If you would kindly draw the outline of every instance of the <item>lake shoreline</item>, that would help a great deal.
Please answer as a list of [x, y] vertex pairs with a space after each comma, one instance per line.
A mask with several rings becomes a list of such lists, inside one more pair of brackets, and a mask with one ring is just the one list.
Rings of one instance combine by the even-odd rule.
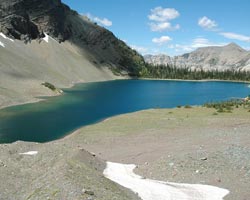
[[[54, 181], [54, 176], [45, 171], [55, 170], [58, 179], [62, 180], [68, 170], [69, 163], [72, 183], [80, 184], [80, 188], [86, 187], [81, 183], [88, 184], [84, 179], [82, 172], [93, 178], [89, 171], [85, 171], [80, 166], [89, 162], [93, 163], [92, 159], [102, 161], [101, 167], [93, 173], [101, 173], [104, 167], [103, 162], [106, 161], [137, 165], [136, 173], [144, 177], [157, 180], [193, 184], [198, 183], [212, 185], [230, 190], [230, 194], [225, 199], [230, 200], [243, 199], [249, 196], [248, 187], [245, 183], [250, 178], [248, 173], [250, 160], [248, 148], [250, 148], [248, 129], [250, 129], [248, 110], [242, 107], [234, 109], [232, 113], [221, 113], [214, 115], [215, 109], [200, 107], [167, 109], [150, 109], [111, 117], [98, 123], [80, 128], [66, 137], [45, 143], [23, 142], [19, 141], [9, 144], [0, 144], [0, 159], [5, 167], [0, 168], [1, 180], [7, 180], [11, 183], [14, 181], [22, 185], [32, 183], [32, 189], [21, 191], [14, 187], [9, 187], [4, 184], [0, 184], [9, 190], [6, 195], [13, 194], [28, 194], [32, 191], [36, 191], [34, 181], [49, 183]], [[30, 176], [18, 176], [9, 172], [18, 170], [28, 170]], [[102, 186], [96, 184], [92, 189], [98, 197], [103, 194], [98, 192]], [[18, 153], [37, 151], [37, 155], [29, 157]], [[58, 181], [52, 187], [54, 191], [63, 181]], [[41, 180], [37, 174], [39, 172], [45, 178]], [[93, 169], [100, 164], [88, 166]], [[56, 162], [60, 168], [54, 168]], [[76, 181], [82, 176], [80, 183]], [[66, 164], [62, 164], [62, 157]], [[97, 180], [95, 176], [93, 180]]]
[[[61, 89], [63, 91], [63, 89], [70, 89], [74, 87], [79, 84], [92, 83], [97, 83], [114, 81], [125, 80], [143, 80], [162, 81], [170, 81], [189, 82], [220, 82], [237, 83], [241, 83], [250, 84], [250, 81], [242, 81], [228, 80], [210, 79], [194, 80], [176, 79], [167, 79], [149, 78], [141, 78], [125, 77], [121, 77], [123, 78], [112, 79], [114, 80], [109, 80], [85, 82], [78, 82], [73, 84], [68, 87], [62, 88], [58, 88]], [[42, 99], [43, 97], [47, 98], [59, 96], [63, 95], [63, 92], [61, 93], [56, 93], [51, 95], [45, 96], [35, 96], [24, 102], [14, 102], [4, 105], [5, 106], [0, 105], [0, 110], [11, 107], [16, 106], [23, 105], [27, 104], [38, 103], [42, 101], [46, 101], [46, 99]]]
[[[0, 105], [0, 110], [11, 107], [16, 106], [28, 104], [38, 103], [42, 101], [46, 101], [47, 100], [43, 98], [52, 98], [57, 96], [61, 96], [65, 93], [63, 92], [61, 93], [55, 92], [53, 94], [45, 96], [35, 96], [24, 102], [16, 102], [10, 103], [7, 105], [3, 105], [5, 106]], [[124, 79], [116, 78], [118, 79], [106, 80], [96, 81], [80, 82], [75, 82], [74, 84], [70, 84], [68, 87], [58, 88], [56, 89], [59, 89], [63, 91], [65, 89], [70, 89], [74, 87], [79, 84], [96, 83], [106, 82], [111, 81], [123, 80], [127, 80], [126, 76]]]
[[228, 80], [212, 79], [203, 79], [199, 80], [185, 79], [168, 79], [152, 78], [137, 78], [139, 79], [134, 78], [134, 80], [152, 80], [167, 81], [178, 81], [183, 82], [181, 81], [186, 82], [222, 82], [237, 83], [243, 83], [250, 84], [250, 81], [242, 81], [232, 80]]
[[[41, 142], [52, 141], [70, 134], [79, 128], [104, 121], [111, 117], [142, 110], [156, 108], [173, 108], [181, 106], [186, 106], [203, 105], [209, 102], [218, 102], [233, 98], [245, 98], [249, 93], [249, 89], [246, 84], [206, 82], [205, 84], [191, 83], [170, 80], [170, 82], [162, 81], [155, 81], [141, 80], [137, 81], [129, 80], [114, 80], [109, 81], [75, 85], [73, 89], [66, 89], [63, 95], [56, 97], [47, 99], [40, 103], [26, 104], [22, 106], [14, 106], [0, 112], [1, 120], [0, 128], [4, 128], [0, 141], [3, 143], [10, 143], [17, 140], [21, 140]], [[41, 126], [35, 135], [32, 134], [33, 130]], [[31, 122], [31, 124], [21, 123], [23, 122]], [[46, 123], [46, 127], [41, 125]], [[59, 127], [55, 124], [61, 124]]]
[[189, 108], [155, 109], [151, 109], [112, 117], [100, 123], [80, 128], [64, 140], [78, 141], [84, 143], [85, 149], [104, 160], [112, 162], [137, 165], [135, 172], [143, 177], [157, 180], [182, 183], [203, 184], [207, 184], [228, 189], [230, 193], [225, 199], [229, 200], [242, 199], [250, 195], [247, 187], [245, 183], [250, 177], [247, 173], [250, 168], [245, 171], [241, 170], [240, 166], [247, 166], [250, 162], [249, 149], [250, 147], [248, 131], [250, 127], [249, 122], [249, 114], [248, 109], [242, 107], [233, 109], [232, 113], [217, 113], [215, 116], [215, 109], [198, 106]]

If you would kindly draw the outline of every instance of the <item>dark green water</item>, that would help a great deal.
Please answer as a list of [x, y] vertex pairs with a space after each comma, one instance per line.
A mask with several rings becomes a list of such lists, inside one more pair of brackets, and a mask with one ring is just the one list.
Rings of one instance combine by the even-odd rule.
[[250, 94], [250, 89], [247, 84], [241, 83], [219, 82], [191, 82], [169, 81], [137, 80], [122, 80], [120, 81], [114, 81], [84, 84], [80, 84], [70, 89], [64, 90], [64, 95], [57, 97], [49, 98], [45, 101], [37, 103], [11, 107], [0, 111], [0, 143], [7, 143], [19, 140], [41, 142], [50, 141], [62, 137], [76, 129], [82, 126], [91, 124], [114, 115], [152, 108], [171, 108], [180, 105], [200, 105], [206, 102], [225, 100], [236, 97], [245, 97]]

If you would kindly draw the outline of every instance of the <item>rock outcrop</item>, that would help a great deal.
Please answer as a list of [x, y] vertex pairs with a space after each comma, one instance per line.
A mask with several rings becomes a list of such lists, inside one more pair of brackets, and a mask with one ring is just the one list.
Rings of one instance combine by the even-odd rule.
[[71, 34], [70, 27], [68, 23], [67, 17], [71, 15], [78, 15], [69, 9], [69, 7], [61, 3], [60, 0], [11, 0], [1, 1], [1, 11], [0, 16], [1, 24], [0, 31], [9, 36], [16, 39], [34, 39], [44, 37], [44, 32], [46, 32], [55, 38], [57, 38], [62, 41], [69, 38]]
[[144, 57], [146, 62], [156, 65], [164, 64], [165, 65], [170, 64], [168, 65], [173, 65], [177, 67], [187, 67], [193, 69], [216, 70], [238, 69], [243, 70], [250, 70], [250, 52], [245, 50], [236, 44], [235, 43], [231, 43], [227, 45], [220, 47], [207, 47], [199, 48], [191, 53], [187, 53], [183, 55], [179, 56], [171, 57], [163, 54], [159, 55], [147, 55]]

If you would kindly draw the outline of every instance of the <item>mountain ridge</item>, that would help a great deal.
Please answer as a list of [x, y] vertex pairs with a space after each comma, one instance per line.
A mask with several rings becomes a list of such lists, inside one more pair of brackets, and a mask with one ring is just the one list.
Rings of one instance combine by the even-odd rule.
[[178, 56], [171, 57], [165, 54], [153, 55], [145, 55], [144, 58], [146, 62], [155, 65], [173, 65], [177, 67], [185, 67], [193, 69], [216, 70], [245, 70], [250, 71], [250, 52], [244, 49], [235, 43], [229, 43], [228, 45], [222, 46], [216, 46], [202, 47], [198, 48], [194, 51]]

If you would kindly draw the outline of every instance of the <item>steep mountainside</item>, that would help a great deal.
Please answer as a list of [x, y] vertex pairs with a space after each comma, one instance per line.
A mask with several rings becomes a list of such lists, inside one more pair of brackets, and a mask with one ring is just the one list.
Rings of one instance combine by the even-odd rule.
[[206, 70], [212, 70], [216, 69], [220, 70], [229, 69], [233, 69], [250, 70], [250, 52], [243, 49], [239, 46], [233, 43], [227, 45], [222, 47], [209, 47], [199, 48], [195, 51], [179, 56], [171, 57], [163, 54], [159, 55], [147, 55], [144, 57], [146, 62], [154, 64], [154, 65], [165, 64], [175, 65], [177, 67], [188, 67], [193, 69], [197, 69], [202, 68]]
[[44, 82], [49, 82], [58, 87], [67, 87], [76, 82], [95, 81], [114, 79], [114, 76], [110, 69], [117, 74], [124, 74], [135, 75], [138, 73], [140, 66], [144, 64], [143, 57], [129, 47], [122, 41], [118, 39], [108, 30], [95, 24], [85, 17], [79, 15], [59, 0], [1, 0], [0, 7], [0, 90], [0, 107], [12, 104], [30, 101], [34, 101], [33, 96], [53, 95], [54, 93], [40, 85]]

